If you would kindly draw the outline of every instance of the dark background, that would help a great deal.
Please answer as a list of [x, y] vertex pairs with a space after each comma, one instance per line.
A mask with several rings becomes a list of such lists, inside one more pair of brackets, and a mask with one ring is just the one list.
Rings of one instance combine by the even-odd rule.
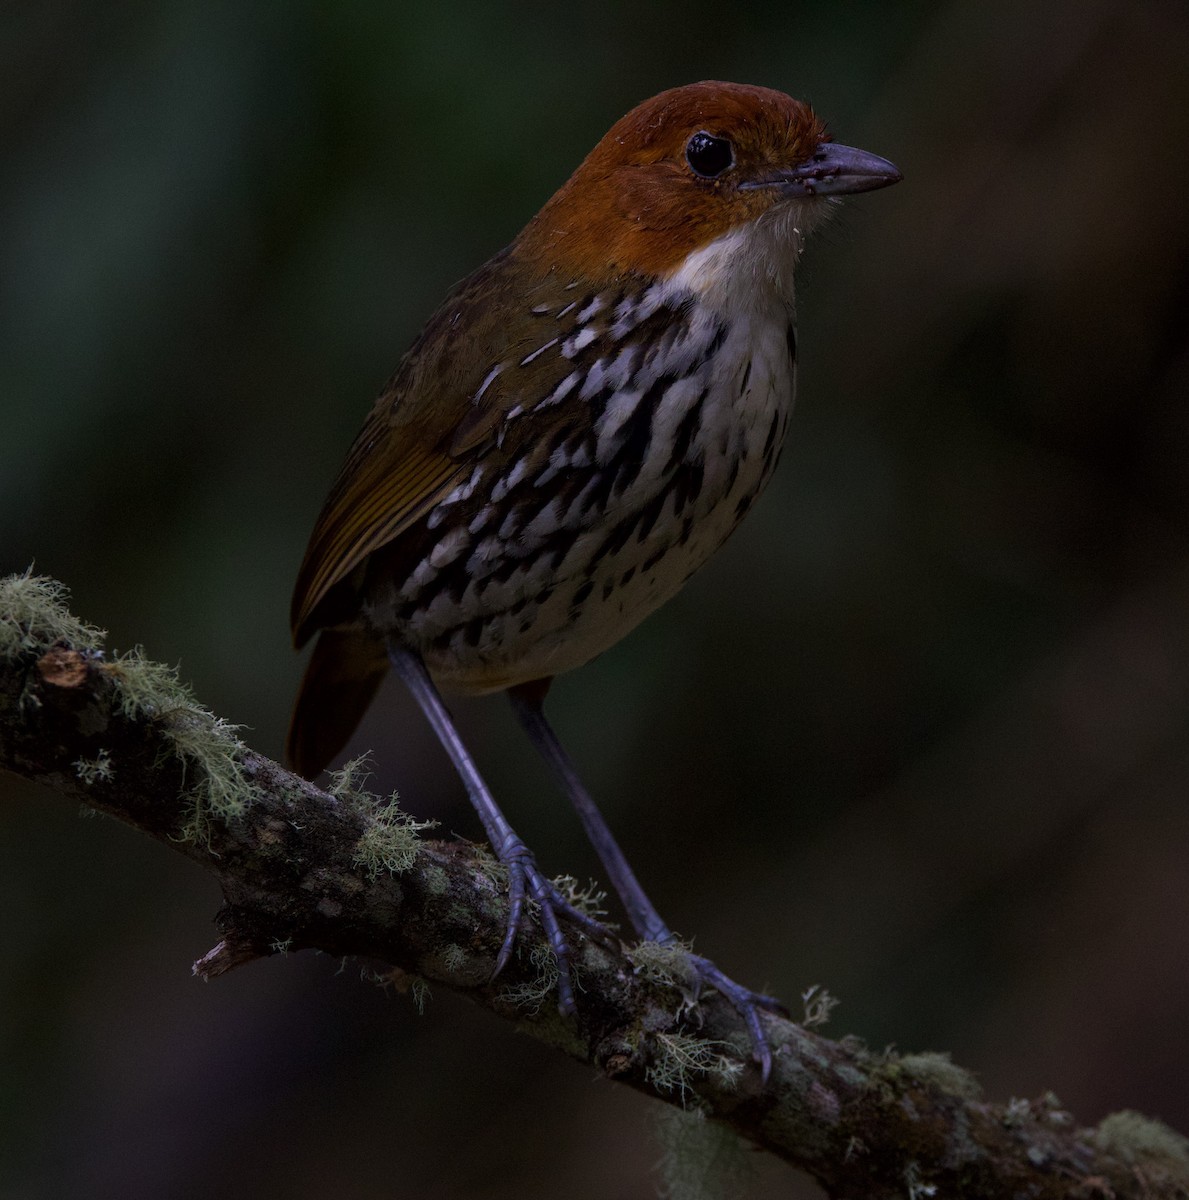
[[[278, 755], [300, 663], [287, 644], [287, 597], [316, 509], [372, 398], [446, 288], [509, 240], [619, 114], [664, 87], [710, 76], [766, 84], [813, 101], [840, 140], [892, 157], [906, 177], [895, 190], [853, 199], [812, 245], [800, 274], [801, 398], [782, 466], [766, 498], [715, 563], [623, 645], [555, 688], [553, 714], [663, 914], [739, 979], [791, 998], [818, 982], [842, 999], [829, 1029], [904, 1049], [948, 1049], [1000, 1100], [1053, 1090], [1083, 1123], [1129, 1106], [1189, 1128], [1189, 357], [1188, 348], [1189, 34], [1182, 4], [1157, 0], [751, 4], [236, 3], [232, 1], [7, 4], [0, 15], [0, 405], [0, 570], [36, 566], [72, 587], [77, 613], [170, 663], [260, 750]], [[436, 993], [425, 1014], [315, 955], [276, 958], [204, 987], [188, 968], [212, 943], [216, 890], [198, 870], [154, 844], [6, 779], [0, 800], [0, 1197], [638, 1198], [654, 1194], [653, 1105], [540, 1048], [452, 995]], [[460, 720], [514, 821], [551, 871], [595, 873], [574, 821], [496, 699], [458, 705]], [[460, 789], [408, 699], [388, 689], [355, 744], [375, 751], [377, 785], [460, 834], [478, 835]], [[751, 1194], [787, 1195], [788, 1172], [767, 1164]]]

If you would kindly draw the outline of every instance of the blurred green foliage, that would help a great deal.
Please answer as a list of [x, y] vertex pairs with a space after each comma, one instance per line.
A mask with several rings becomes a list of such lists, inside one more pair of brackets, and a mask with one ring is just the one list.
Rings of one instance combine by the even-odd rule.
[[[54, 0], [0, 9], [0, 571], [36, 566], [72, 587], [77, 614], [180, 668], [202, 701], [277, 754], [300, 664], [287, 645], [287, 592], [323, 494], [372, 398], [446, 288], [509, 240], [618, 115], [660, 88], [705, 77], [764, 83], [813, 101], [840, 140], [889, 156], [906, 174], [897, 189], [853, 200], [810, 248], [800, 281], [801, 401], [776, 483], [720, 559], [625, 644], [556, 688], [555, 717], [664, 914], [740, 980], [792, 997], [818, 982], [843, 1000], [830, 1027], [904, 1049], [948, 1049], [999, 1099], [1052, 1089], [1086, 1122], [1128, 1105], [1189, 1129], [1189, 882], [1189, 270], [1189, 24], [1174, 0], [748, 4], [546, 4]], [[200, 988], [185, 969], [212, 941], [213, 889], [179, 858], [7, 781], [0, 783], [0, 1196], [41, 1197], [640, 1197], [652, 1195], [649, 1105], [553, 1058], [450, 997], [435, 997], [424, 1019], [332, 963], [290, 955]], [[495, 699], [459, 711], [513, 818], [550, 870], [595, 872], [572, 819]], [[478, 830], [411, 703], [388, 689], [353, 747], [374, 749], [378, 786], [468, 837]], [[785, 1173], [772, 1165], [754, 1180], [754, 1195], [788, 1195]]]

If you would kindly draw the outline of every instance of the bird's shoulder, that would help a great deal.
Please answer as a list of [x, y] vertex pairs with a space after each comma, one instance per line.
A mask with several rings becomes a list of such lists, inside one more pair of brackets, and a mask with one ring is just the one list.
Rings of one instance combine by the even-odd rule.
[[[376, 401], [339, 472], [312, 533], [295, 589], [291, 614], [294, 637], [299, 644], [326, 621], [320, 609], [329, 594], [352, 575], [373, 552], [394, 540], [461, 482], [508, 429], [518, 441], [538, 435], [549, 414], [532, 412], [574, 372], [575, 344], [598, 296], [553, 272], [529, 278], [509, 248], [458, 284], [421, 330]], [[528, 412], [529, 419], [512, 423], [509, 418]]]

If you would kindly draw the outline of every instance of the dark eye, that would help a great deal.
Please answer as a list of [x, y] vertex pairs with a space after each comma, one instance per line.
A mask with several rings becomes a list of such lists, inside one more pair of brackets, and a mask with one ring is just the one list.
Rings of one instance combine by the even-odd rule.
[[698, 175], [708, 178], [713, 178], [720, 175], [733, 165], [734, 158], [732, 145], [728, 140], [717, 137], [705, 131], [700, 131], [691, 136], [686, 147], [686, 158], [690, 166]]

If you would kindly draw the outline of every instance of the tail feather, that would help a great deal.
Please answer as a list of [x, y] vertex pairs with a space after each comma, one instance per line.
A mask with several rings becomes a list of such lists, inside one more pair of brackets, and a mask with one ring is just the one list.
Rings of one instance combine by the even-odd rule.
[[286, 742], [286, 755], [295, 772], [312, 780], [344, 747], [368, 708], [388, 670], [388, 662], [381, 642], [355, 629], [325, 629], [320, 634], [298, 691]]

